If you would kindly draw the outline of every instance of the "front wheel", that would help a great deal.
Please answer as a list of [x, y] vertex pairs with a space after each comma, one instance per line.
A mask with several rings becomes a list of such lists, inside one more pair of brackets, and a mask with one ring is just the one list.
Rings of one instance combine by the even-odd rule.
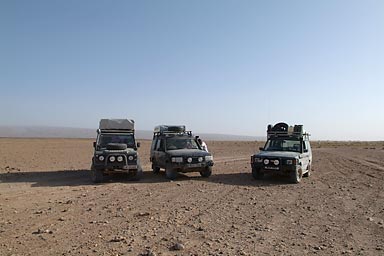
[[160, 167], [158, 167], [154, 165], [153, 164], [152, 169], [153, 173], [158, 174], [160, 171]]
[[303, 173], [303, 177], [310, 177], [311, 175], [311, 166], [312, 165], [308, 164], [307, 171], [304, 175]]
[[264, 177], [264, 173], [261, 172], [260, 169], [254, 168], [252, 168], [252, 175], [254, 179], [258, 180], [263, 178]]
[[143, 173], [142, 169], [138, 169], [138, 170], [132, 172], [128, 172], [128, 180], [131, 181], [138, 181], [142, 178], [143, 174]]
[[204, 170], [200, 171], [200, 175], [203, 177], [207, 177], [211, 176], [212, 172], [212, 167], [208, 166], [210, 167], [206, 167]]
[[91, 178], [94, 183], [99, 183], [103, 182], [104, 177], [103, 172], [102, 170], [98, 169], [97, 169], [92, 166], [91, 169]]
[[166, 168], [165, 171], [166, 177], [171, 180], [172, 180], [176, 179], [177, 175], [177, 173], [174, 169], [170, 168]]
[[296, 183], [300, 183], [301, 180], [303, 175], [302, 173], [302, 169], [297, 169], [291, 173], [291, 180], [292, 182], [298, 184]]

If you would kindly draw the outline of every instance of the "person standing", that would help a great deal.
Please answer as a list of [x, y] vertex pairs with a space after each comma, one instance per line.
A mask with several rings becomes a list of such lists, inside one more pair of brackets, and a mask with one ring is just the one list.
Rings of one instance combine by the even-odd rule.
[[205, 142], [200, 138], [197, 139], [197, 140], [200, 145], [204, 151], [205, 150], [206, 152], [210, 152], [208, 150], [208, 148]]

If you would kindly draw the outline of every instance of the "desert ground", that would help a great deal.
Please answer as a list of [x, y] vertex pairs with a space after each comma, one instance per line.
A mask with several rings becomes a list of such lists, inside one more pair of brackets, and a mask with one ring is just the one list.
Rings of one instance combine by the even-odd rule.
[[127, 181], [120, 177], [116, 177], [102, 184], [94, 185], [90, 180], [89, 170], [93, 151], [91, 139], [17, 139], [1, 138], [0, 146], [0, 255], [384, 255], [384, 142], [313, 142], [313, 172], [309, 178], [304, 178], [300, 184], [291, 184], [285, 177], [269, 176], [262, 180], [254, 180], [251, 175], [250, 158], [264, 142], [208, 142], [209, 149], [213, 152], [215, 163], [212, 176], [204, 179], [197, 173], [182, 175], [174, 181], [167, 180], [163, 172], [156, 174], [151, 173], [149, 158], [150, 141], [141, 141], [139, 152], [145, 172], [141, 181]]

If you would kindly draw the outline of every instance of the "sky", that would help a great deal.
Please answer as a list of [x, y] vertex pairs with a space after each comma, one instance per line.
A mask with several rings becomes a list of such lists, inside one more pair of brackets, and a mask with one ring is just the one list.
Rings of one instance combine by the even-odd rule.
[[85, 0], [5, 0], [0, 2], [0, 125], [13, 126], [48, 126], [97, 128], [100, 118], [128, 118], [136, 120], [136, 129], [151, 130], [158, 124], [184, 124], [194, 132], [261, 136], [266, 135], [266, 125], [283, 121], [292, 124], [302, 124], [312, 135], [312, 139], [327, 140], [384, 140], [384, 1], [378, 0], [271, 1], [245, 0], [162, 0], [111, 1]]

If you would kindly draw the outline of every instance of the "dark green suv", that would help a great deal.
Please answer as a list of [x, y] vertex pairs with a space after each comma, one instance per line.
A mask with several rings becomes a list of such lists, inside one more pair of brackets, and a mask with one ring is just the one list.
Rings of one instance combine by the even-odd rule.
[[136, 143], [134, 133], [134, 121], [126, 119], [101, 119], [96, 140], [94, 144], [95, 151], [92, 160], [91, 173], [92, 181], [98, 183], [103, 181], [106, 175], [121, 173], [126, 174], [126, 177], [131, 180], [138, 180], [142, 175], [142, 169], [137, 151], [137, 149], [140, 145], [140, 143]]
[[185, 126], [181, 125], [177, 126], [160, 125], [155, 127], [154, 132], [150, 155], [150, 160], [152, 163], [152, 168], [154, 173], [158, 173], [161, 168], [165, 169], [166, 177], [169, 179], [176, 179], [178, 172], [184, 173], [191, 172], [199, 172], [202, 177], [209, 177], [212, 172], [212, 167], [214, 164], [212, 154], [202, 149], [201, 145], [198, 143], [197, 138], [193, 136], [191, 131], [186, 131]]
[[300, 183], [302, 176], [310, 176], [311, 172], [312, 158], [312, 153], [309, 141], [309, 134], [304, 132], [302, 125], [289, 126], [285, 123], [279, 123], [273, 126], [268, 124], [267, 131], [268, 139], [264, 147], [260, 148], [261, 152], [252, 156], [251, 157], [252, 176], [256, 179], [262, 179], [265, 173], [276, 173], [288, 175], [293, 183]]

